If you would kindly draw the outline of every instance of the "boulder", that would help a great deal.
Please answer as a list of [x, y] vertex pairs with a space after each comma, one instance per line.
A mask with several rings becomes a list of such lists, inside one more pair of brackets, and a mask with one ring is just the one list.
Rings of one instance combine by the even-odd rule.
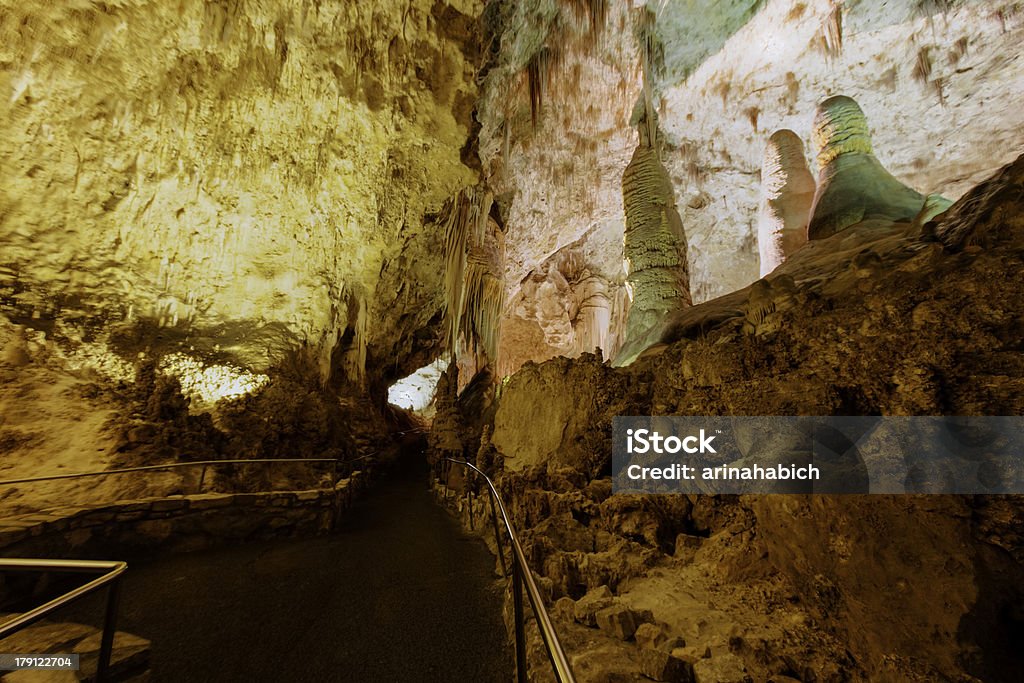
[[575, 602], [569, 597], [563, 597], [555, 601], [552, 610], [552, 614], [556, 619], [570, 623], [575, 620]]
[[604, 585], [590, 591], [576, 602], [574, 606], [574, 616], [576, 621], [587, 626], [593, 627], [597, 626], [596, 617], [597, 612], [612, 605], [614, 598], [611, 591], [608, 586]]
[[696, 682], [693, 666], [688, 662], [659, 649], [643, 648], [640, 655], [640, 670], [643, 675], [656, 681], [662, 681], [670, 683], [692, 683]]
[[637, 643], [642, 649], [652, 649], [657, 648], [663, 643], [667, 641], [667, 637], [662, 626], [654, 623], [646, 623], [640, 625], [636, 630], [634, 636]]
[[621, 640], [629, 640], [633, 638], [639, 626], [645, 623], [653, 622], [653, 614], [648, 610], [635, 610], [623, 605], [613, 605], [597, 612], [595, 616], [597, 624], [600, 629]]
[[641, 648], [659, 649], [670, 653], [674, 650], [685, 647], [686, 643], [682, 637], [669, 635], [666, 624], [660, 623], [644, 623], [639, 625], [634, 636], [637, 643]]
[[696, 683], [752, 683], [753, 679], [746, 671], [745, 666], [740, 658], [730, 653], [721, 653], [709, 658], [702, 658], [693, 663], [693, 668]]

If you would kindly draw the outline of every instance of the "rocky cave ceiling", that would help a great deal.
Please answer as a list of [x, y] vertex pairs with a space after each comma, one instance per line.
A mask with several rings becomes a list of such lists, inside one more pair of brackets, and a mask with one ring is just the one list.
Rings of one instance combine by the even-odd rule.
[[324, 381], [339, 378], [379, 388], [437, 359], [445, 349], [445, 300], [451, 301], [451, 229], [460, 210], [473, 221], [461, 267], [492, 287], [471, 324], [500, 317], [500, 337], [492, 340], [498, 375], [510, 374], [526, 361], [601, 349], [610, 358], [621, 344], [630, 298], [623, 263], [623, 174], [637, 145], [635, 106], [646, 94], [658, 115], [658, 148], [685, 231], [694, 304], [746, 286], [759, 277], [757, 233], [761, 165], [768, 136], [785, 127], [798, 133], [814, 171], [811, 125], [817, 103], [838, 93], [854, 97], [868, 117], [878, 160], [905, 185], [952, 199], [1021, 153], [1024, 11], [1011, 0], [825, 0], [589, 2], [563, 0], [350, 2], [78, 0], [60, 3], [0, 1], [0, 300], [12, 319], [62, 342], [72, 362], [117, 375], [139, 350], [176, 351], [201, 363], [221, 361], [258, 374], [297, 350], [314, 361]]

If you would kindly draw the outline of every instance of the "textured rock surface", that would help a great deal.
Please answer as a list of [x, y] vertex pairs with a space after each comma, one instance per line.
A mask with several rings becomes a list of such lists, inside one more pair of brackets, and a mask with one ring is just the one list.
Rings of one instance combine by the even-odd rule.
[[687, 662], [663, 651], [648, 648], [642, 650], [640, 655], [641, 673], [653, 680], [674, 683], [692, 683], [696, 680], [694, 676], [693, 666]]
[[[665, 156], [671, 177], [689, 180], [674, 183], [690, 243], [691, 283], [695, 301], [705, 301], [751, 283], [757, 276], [753, 228], [757, 209], [756, 183], [766, 132], [787, 128], [799, 133], [809, 148], [815, 106], [826, 96], [844, 93], [856, 99], [873, 123], [873, 139], [879, 160], [897, 179], [924, 194], [935, 192], [954, 199], [1024, 151], [1019, 134], [1024, 116], [1010, 95], [1024, 86], [1014, 47], [1024, 30], [1024, 17], [1003, 0], [920, 4], [861, 0], [856, 3], [834, 3], [829, 0], [776, 0], [763, 3], [739, 1], [715, 5], [725, 17], [710, 22], [705, 6], [668, 3], [654, 27], [666, 50], [660, 125], [675, 149]], [[825, 43], [829, 22], [838, 6], [842, 25], [841, 49], [830, 51]], [[714, 33], [697, 43], [680, 40], [681, 31]], [[700, 48], [709, 56], [700, 62], [687, 56]]]
[[667, 314], [692, 305], [688, 269], [686, 235], [675, 203], [673, 188], [653, 142], [641, 135], [641, 141], [623, 175], [622, 186], [626, 223], [624, 251], [628, 266], [627, 278], [632, 290], [633, 299], [626, 325], [625, 343], [643, 336], [662, 321]]
[[[544, 396], [545, 400], [528, 404], [515, 398], [501, 401], [495, 419], [493, 441], [506, 458], [505, 467], [519, 469], [550, 462], [573, 465], [582, 471], [599, 471], [602, 466], [599, 455], [603, 446], [611, 437], [610, 415], [632, 414], [625, 382], [620, 382], [611, 370], [592, 355], [583, 355], [576, 363], [566, 359], [555, 359], [542, 366], [529, 364], [514, 375], [508, 385], [518, 396]], [[533, 425], [532, 429], [524, 430], [523, 424]]]
[[641, 624], [650, 623], [654, 616], [648, 611], [637, 611], [621, 605], [613, 605], [599, 611], [594, 615], [597, 627], [619, 640], [627, 641], [633, 639], [637, 629]]
[[528, 361], [540, 362], [556, 355], [573, 357], [600, 349], [604, 358], [612, 358], [623, 343], [630, 303], [623, 258], [623, 229], [621, 221], [596, 226], [577, 241], [561, 249], [538, 266], [525, 278], [508, 308], [508, 315], [503, 321], [499, 371], [501, 375], [510, 375]]
[[[661, 508], [676, 497], [594, 497], [610, 464], [609, 420], [616, 414], [821, 415], [1012, 415], [1024, 413], [1024, 309], [1017, 293], [1024, 260], [1024, 162], [1022, 158], [977, 187], [921, 231], [913, 222], [866, 221], [832, 237], [809, 243], [757, 287], [693, 307], [678, 315], [659, 344], [628, 368], [614, 370], [583, 360], [557, 359], [519, 371], [501, 395], [495, 422], [530, 424], [530, 433], [550, 436], [534, 442], [508, 429], [496, 430], [491, 441], [499, 454], [537, 464], [533, 469], [505, 472], [501, 483], [545, 573], [557, 587], [582, 582], [588, 568], [577, 539], [602, 531], [653, 550], [649, 561], [620, 567], [611, 577], [617, 606], [647, 610], [688, 643], [680, 654], [710, 652], [694, 664], [695, 673], [735, 680], [781, 675], [806, 680], [1011, 680], [1019, 657], [1011, 635], [1021, 628], [1024, 543], [1017, 529], [1024, 514], [1018, 497], [699, 496], [667, 516]], [[586, 423], [523, 413], [550, 396], [566, 395], [589, 410]], [[570, 535], [568, 520], [585, 520]], [[564, 482], [587, 477], [574, 488]]]
[[475, 173], [459, 158], [470, 134], [477, 57], [475, 21], [481, 6], [471, 0], [355, 3], [221, 2], [41, 3], [4, 1], [0, 7], [0, 125], [6, 131], [0, 142], [0, 297], [20, 317], [40, 325], [59, 317], [89, 329], [145, 319], [173, 329], [162, 338], [188, 335], [191, 346], [230, 353], [246, 367], [264, 368], [302, 341], [315, 348], [325, 378], [333, 362], [357, 378], [368, 355], [372, 366], [388, 358], [388, 372], [400, 377], [415, 369], [416, 334], [440, 310], [441, 237], [425, 225], [447, 196], [474, 181]]
[[[159, 371], [151, 358], [137, 363], [131, 381], [112, 382], [97, 372], [71, 369], [62, 345], [37, 331], [26, 335], [0, 314], [0, 346], [13, 343], [22, 346], [29, 362], [15, 366], [0, 357], [0, 478], [10, 479], [212, 459], [323, 457], [339, 459], [343, 470], [349, 467], [342, 461], [355, 460], [357, 466], [389, 457], [395, 445], [383, 415], [362, 395], [321, 389], [315, 363], [278, 370], [252, 394], [223, 401], [203, 412], [196, 412], [177, 379]], [[0, 515], [6, 516], [61, 505], [97, 505], [118, 500], [192, 492], [199, 486], [200, 468], [97, 477], [87, 481], [72, 479], [28, 483], [5, 487], [0, 496]], [[247, 491], [318, 486], [326, 466], [283, 463], [265, 467], [211, 467], [205, 479], [206, 490]]]
[[[879, 0], [730, 0], [721, 2], [405, 1], [373, 2], [12, 2], [0, 0], [0, 416], [3, 476], [193, 457], [317, 455], [347, 459], [374, 455], [391, 445], [381, 408], [387, 383], [438, 357], [445, 295], [444, 202], [471, 186], [494, 205], [476, 218], [505, 253], [485, 262], [493, 301], [508, 301], [497, 374], [518, 373], [500, 386], [457, 357], [445, 377], [431, 452], [470, 455], [496, 474], [546, 594], [561, 601], [566, 640], [582, 680], [632, 680], [642, 668], [641, 647], [597, 628], [599, 614], [651, 614], [700, 678], [826, 681], [991, 679], [1014, 673], [1024, 610], [1020, 501], [1013, 499], [801, 499], [612, 497], [607, 478], [611, 417], [626, 414], [1019, 414], [1024, 408], [1022, 273], [1021, 162], [946, 212], [937, 200], [920, 212], [883, 213], [804, 247], [755, 285], [758, 177], [767, 131], [790, 129], [807, 142], [816, 103], [838, 92], [855, 98], [872, 121], [878, 164], [919, 195], [958, 197], [1021, 150], [1024, 13], [1010, 0], [896, 3]], [[674, 205], [687, 235], [673, 255], [687, 270], [694, 306], [668, 315], [665, 327], [621, 347], [628, 307], [622, 258], [628, 214], [622, 183], [636, 146], [631, 114], [646, 82], [648, 111], [658, 113], [660, 139], [645, 160], [658, 159], [659, 227]], [[169, 379], [156, 370], [201, 361], [201, 376], [239, 370], [213, 396], [232, 398], [204, 416], [191, 409], [205, 382]], [[168, 536], [165, 519], [144, 527], [153, 540]], [[255, 488], [265, 477], [234, 475], [230, 484]], [[29, 506], [20, 491], [0, 493], [10, 507]], [[601, 361], [618, 355], [633, 366], [613, 369]], [[544, 661], [531, 626], [531, 652]], [[114, 487], [78, 492], [106, 497]]]
[[[666, 145], [663, 154], [687, 234], [692, 296], [699, 303], [748, 285], [758, 277], [758, 175], [768, 132], [791, 128], [809, 145], [815, 106], [827, 96], [844, 92], [858, 101], [871, 120], [879, 162], [900, 181], [923, 194], [937, 193], [954, 199], [1023, 151], [1019, 134], [1024, 118], [1014, 94], [1024, 88], [1016, 47], [1024, 30], [1024, 16], [1005, 0], [930, 3], [735, 0], [720, 3], [638, 2], [655, 16], [644, 36], [652, 37], [656, 56], [652, 79]], [[637, 11], [625, 3], [608, 3], [602, 34], [591, 38], [590, 23], [550, 0], [519, 0], [490, 24], [503, 28], [500, 52], [485, 84], [480, 113], [480, 150], [485, 178], [494, 189], [507, 229], [506, 279], [512, 301], [536, 265], [595, 229], [623, 231], [619, 184], [635, 144], [628, 123], [641, 88]], [[534, 125], [531, 112], [526, 65], [542, 46], [558, 47], [558, 59], [546, 62], [550, 76]], [[531, 308], [567, 308], [558, 292], [548, 289]], [[561, 351], [552, 345], [508, 364], [515, 368], [527, 359], [540, 360]], [[520, 313], [510, 309], [508, 320], [518, 329]], [[838, 16], [842, 40], [829, 31]], [[620, 256], [615, 253], [596, 257], [588, 265]]]

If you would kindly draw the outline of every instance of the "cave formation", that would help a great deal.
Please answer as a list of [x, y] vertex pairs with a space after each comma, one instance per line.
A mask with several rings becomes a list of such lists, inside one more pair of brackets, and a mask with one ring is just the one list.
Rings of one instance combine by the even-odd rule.
[[[727, 2], [568, 0], [241, 0], [0, 2], [0, 629], [82, 582], [51, 568], [20, 569], [10, 558], [127, 560], [109, 680], [507, 681], [515, 677], [514, 553], [480, 472], [495, 482], [545, 610], [527, 608], [521, 663], [530, 680], [554, 680], [544, 624], [551, 623], [576, 681], [794, 682], [1017, 681], [1024, 670], [1024, 468], [1013, 459], [1024, 416], [1024, 82], [1024, 6], [1015, 0], [731, 0]], [[647, 415], [652, 429], [673, 429], [672, 415], [736, 419], [737, 466], [777, 466], [772, 454], [825, 444], [846, 455], [861, 436], [813, 435], [776, 417], [997, 418], [1005, 422], [940, 422], [960, 469], [944, 469], [937, 453], [918, 451], [892, 488], [855, 461], [841, 476], [861, 493], [725, 493], [717, 488], [621, 490], [613, 454], [617, 419]], [[103, 602], [98, 592], [0, 639], [0, 654], [80, 653], [80, 669], [59, 680], [93, 680], [102, 659]], [[975, 425], [1011, 425], [979, 442]], [[0, 670], [2, 682], [46, 679]]]

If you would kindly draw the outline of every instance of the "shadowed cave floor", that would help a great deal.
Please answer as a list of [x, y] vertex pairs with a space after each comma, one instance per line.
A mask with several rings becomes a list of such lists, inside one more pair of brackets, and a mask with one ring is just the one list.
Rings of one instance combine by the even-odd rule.
[[[153, 681], [508, 681], [513, 675], [501, 613], [501, 585], [493, 579], [494, 559], [481, 542], [461, 532], [456, 522], [435, 504], [421, 481], [404, 478], [382, 482], [357, 506], [334, 536], [297, 541], [256, 543], [164, 558], [155, 562], [129, 564], [118, 627], [151, 640]], [[97, 624], [103, 607], [95, 599], [73, 609], [65, 618]]]

